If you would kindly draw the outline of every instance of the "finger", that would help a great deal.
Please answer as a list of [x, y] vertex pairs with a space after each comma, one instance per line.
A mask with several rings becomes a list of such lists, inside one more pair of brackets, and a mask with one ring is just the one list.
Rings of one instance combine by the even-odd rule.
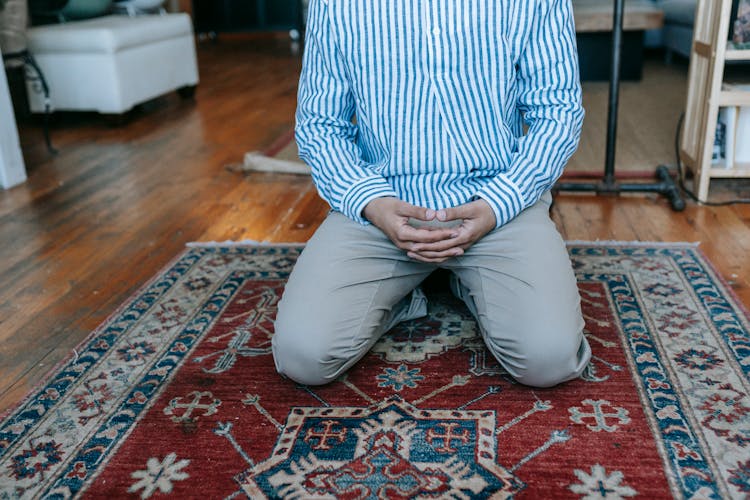
[[[413, 255], [417, 255], [424, 259], [434, 259], [439, 258], [441, 262], [454, 257], [459, 257], [463, 255], [473, 246], [474, 242], [468, 242], [464, 244], [454, 247], [446, 251], [438, 252], [433, 252], [422, 250], [417, 250], [413, 248], [406, 249], [409, 256]], [[455, 255], [444, 256], [452, 251], [456, 251]], [[432, 263], [434, 260], [430, 260]]]
[[461, 243], [455, 239], [451, 239], [429, 244], [414, 244], [410, 250], [421, 253], [432, 252], [445, 252], [456, 248], [460, 248], [468, 242], [461, 241]]
[[430, 263], [440, 263], [444, 262], [451, 257], [438, 258], [434, 258], [424, 257], [419, 254], [411, 252], [408, 252], [407, 255], [410, 258], [421, 262]]
[[476, 238], [472, 233], [464, 231], [459, 231], [453, 238], [445, 239], [434, 242], [420, 243], [415, 244], [412, 250], [419, 252], [429, 251], [434, 252], [438, 252], [448, 250], [451, 248], [460, 247], [473, 244]]
[[422, 244], [426, 244], [438, 242], [456, 237], [458, 234], [455, 229], [417, 229], [405, 224], [398, 229], [397, 237], [404, 242], [412, 242]]
[[392, 240], [396, 247], [406, 252], [414, 252], [417, 245], [421, 244], [410, 241], [402, 241], [398, 239], [394, 239]]
[[409, 252], [419, 256], [423, 258], [438, 259], [445, 259], [453, 257], [457, 257], [464, 254], [464, 250], [459, 247], [453, 247], [447, 250], [438, 252], [424, 251], [417, 251], [413, 250]]
[[461, 205], [455, 207], [451, 207], [440, 210], [437, 211], [436, 216], [438, 220], [442, 221], [446, 221], [458, 219], [463, 219], [472, 218], [474, 215], [469, 204]]
[[413, 217], [421, 220], [428, 221], [434, 219], [435, 215], [435, 211], [434, 210], [423, 207], [416, 206], [404, 201], [400, 201], [396, 204], [395, 211], [396, 214], [403, 217]]

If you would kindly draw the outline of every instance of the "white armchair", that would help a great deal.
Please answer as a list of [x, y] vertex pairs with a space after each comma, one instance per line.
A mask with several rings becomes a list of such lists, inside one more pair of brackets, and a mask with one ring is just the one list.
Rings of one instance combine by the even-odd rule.
[[[198, 82], [198, 72], [191, 18], [183, 14], [146, 15], [133, 17], [113, 15], [78, 21], [34, 27], [27, 31], [29, 48], [47, 78], [50, 94], [50, 104], [53, 110], [97, 111], [101, 113], [116, 114], [126, 112], [134, 106], [170, 91], [181, 90], [182, 95], [190, 95]], [[45, 111], [42, 97], [29, 85], [29, 104], [33, 112]]]

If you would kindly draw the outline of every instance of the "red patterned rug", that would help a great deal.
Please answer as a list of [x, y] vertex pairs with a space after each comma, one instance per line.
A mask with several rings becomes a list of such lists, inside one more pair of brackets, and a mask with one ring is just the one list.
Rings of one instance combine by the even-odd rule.
[[733, 299], [695, 247], [684, 245], [618, 245], [570, 244], [569, 249], [578, 276], [593, 359], [583, 378], [543, 391], [514, 384], [485, 350], [468, 310], [438, 286], [429, 291], [430, 317], [406, 323], [386, 334], [369, 355], [342, 378], [325, 387], [302, 387], [275, 374], [270, 348], [276, 304], [300, 248], [232, 245], [190, 248], [104, 323], [48, 381], [0, 424], [0, 498], [136, 497], [273, 498], [630, 498], [737, 498], [750, 496], [750, 339], [747, 313]]

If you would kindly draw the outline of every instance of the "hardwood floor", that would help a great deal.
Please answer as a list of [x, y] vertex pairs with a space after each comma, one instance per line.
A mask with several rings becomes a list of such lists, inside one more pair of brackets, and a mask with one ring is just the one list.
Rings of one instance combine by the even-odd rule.
[[[52, 158], [46, 152], [38, 125], [22, 124], [21, 138], [30, 181], [0, 195], [0, 412], [18, 402], [54, 365], [71, 354], [76, 345], [190, 241], [229, 240], [306, 241], [328, 211], [306, 176], [255, 174], [245, 177], [224, 168], [227, 164], [239, 162], [246, 151], [265, 148], [291, 127], [295, 105], [296, 81], [301, 62], [284, 37], [224, 37], [217, 43], [199, 44], [200, 82], [195, 102], [168, 95], [134, 112], [129, 124], [115, 129], [95, 114], [58, 115], [53, 122], [53, 140], [60, 153]], [[690, 204], [684, 213], [673, 214], [664, 199], [644, 196], [615, 198], [565, 195], [558, 196], [553, 214], [566, 238], [667, 241], [696, 241], [746, 305], [750, 303], [750, 206], [706, 208]]]

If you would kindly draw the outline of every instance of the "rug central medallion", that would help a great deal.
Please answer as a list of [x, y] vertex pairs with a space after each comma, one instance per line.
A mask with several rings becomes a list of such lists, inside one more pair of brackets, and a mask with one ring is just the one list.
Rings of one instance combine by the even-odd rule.
[[250, 470], [243, 485], [245, 492], [252, 497], [352, 498], [410, 498], [422, 494], [444, 498], [460, 497], [468, 491], [481, 498], [505, 498], [522, 489], [524, 484], [496, 462], [495, 411], [419, 410], [396, 396], [371, 407], [307, 408], [294, 408], [270, 458]]

